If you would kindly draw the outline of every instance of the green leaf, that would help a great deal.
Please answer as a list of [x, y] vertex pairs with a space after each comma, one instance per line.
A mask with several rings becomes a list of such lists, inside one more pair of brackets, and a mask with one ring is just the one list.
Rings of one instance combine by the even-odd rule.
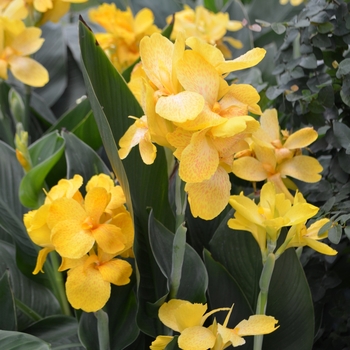
[[0, 82], [0, 140], [4, 140], [8, 144], [11, 146], [14, 146], [14, 140], [13, 142], [14, 136], [13, 123], [9, 107], [8, 94], [9, 96], [10, 86], [1, 79]]
[[313, 304], [309, 287], [302, 267], [296, 255], [294, 249], [288, 249], [276, 262], [275, 267], [270, 284], [266, 314], [275, 317], [279, 322], [280, 327], [274, 332], [264, 336], [263, 347], [264, 350], [276, 349], [291, 350], [297, 349], [304, 350], [309, 350], [312, 348], [314, 335], [314, 319]]
[[272, 22], [271, 27], [273, 30], [275, 32], [280, 35], [281, 34], [282, 34], [286, 31], [286, 27], [281, 23], [273, 23]]
[[339, 63], [338, 68], [336, 75], [336, 77], [340, 79], [341, 77], [350, 73], [350, 58], [346, 58]]
[[13, 117], [15, 122], [15, 124], [20, 123], [25, 126], [27, 125], [25, 118], [24, 103], [20, 94], [14, 89], [12, 87], [9, 93], [9, 106]]
[[250, 232], [231, 230], [227, 225], [227, 222], [232, 216], [233, 211], [231, 210], [222, 222], [216, 231], [209, 245], [209, 250], [212, 254], [213, 258], [224, 266], [230, 274], [237, 282], [243, 293], [247, 299], [252, 310], [256, 310], [256, 304], [259, 291], [259, 281], [262, 268], [262, 259], [260, 250], [257, 243]]
[[0, 344], [3, 349], [20, 350], [50, 350], [51, 348], [49, 344], [45, 342], [40, 339], [28, 334], [17, 332], [0, 330]]
[[[40, 284], [34, 282], [22, 274], [18, 268], [15, 259], [15, 248], [6, 242], [0, 241], [0, 275], [2, 275], [6, 269], [8, 269], [11, 277], [11, 284], [13, 289], [13, 293], [16, 299], [19, 303], [16, 302], [17, 308], [17, 314], [18, 330], [23, 330], [35, 321], [37, 321], [37, 316], [29, 316], [32, 310], [32, 315], [39, 315], [39, 317], [43, 317], [59, 313], [60, 308], [58, 303], [52, 292]], [[21, 302], [24, 306], [21, 312]]]
[[3, 315], [6, 315], [6, 317], [0, 317], [0, 329], [5, 330], [10, 330], [15, 331], [17, 328], [17, 321], [15, 303], [14, 296], [11, 284], [10, 273], [7, 269], [0, 279], [0, 308]]
[[103, 173], [110, 175], [110, 172], [108, 168], [94, 150], [92, 149], [73, 134], [64, 132], [62, 135], [66, 145], [65, 150], [65, 154], [67, 165], [67, 178], [73, 178], [76, 173], [82, 176], [85, 184], [89, 181], [91, 177], [98, 174]]
[[342, 228], [340, 225], [336, 224], [329, 229], [328, 233], [328, 237], [331, 242], [335, 244], [339, 244], [340, 241], [342, 236]]
[[217, 9], [215, 0], [204, 0], [204, 7], [213, 12], [216, 13], [218, 12], [218, 9]]
[[[204, 252], [204, 260], [208, 273], [209, 278], [208, 295], [208, 302], [211, 308], [214, 309], [226, 307], [231, 307], [234, 303], [234, 307], [228, 325], [230, 328], [234, 328], [238, 323], [244, 319], [248, 319], [250, 315], [254, 314], [254, 312], [250, 306], [248, 301], [244, 295], [237, 282], [221, 264], [215, 261], [206, 249]], [[221, 312], [214, 315], [219, 323], [223, 324], [227, 314], [227, 312]], [[251, 344], [247, 338], [248, 344]]]
[[43, 98], [48, 106], [52, 106], [59, 98], [63, 93], [67, 85], [67, 69], [66, 65], [67, 57], [67, 49], [64, 42], [62, 30], [62, 26], [58, 23], [56, 24], [49, 22], [42, 26], [42, 36], [45, 40], [43, 45], [39, 51], [35, 55], [35, 59], [41, 63], [48, 71], [50, 76], [50, 80], [44, 87], [35, 89], [34, 91]]
[[99, 348], [99, 343], [97, 327], [97, 320], [94, 314], [95, 313], [86, 313], [84, 311], [80, 318], [78, 332], [79, 338], [81, 342], [86, 350], [105, 350]]
[[61, 157], [64, 151], [64, 139], [55, 131], [43, 137], [29, 147], [29, 151], [33, 167], [22, 179], [19, 190], [19, 196], [22, 204], [30, 208], [37, 208], [41, 205], [45, 195], [42, 189], [43, 189], [46, 176]]
[[78, 338], [78, 324], [76, 318], [60, 315], [54, 315], [52, 316], [46, 317], [26, 328], [25, 332], [41, 339], [46, 342], [50, 343], [52, 349], [59, 348], [60, 346], [67, 345], [66, 349], [83, 349]]
[[343, 123], [336, 121], [334, 121], [333, 124], [333, 128], [334, 136], [339, 144], [344, 148], [345, 148], [346, 150], [350, 143], [350, 128], [346, 125]]

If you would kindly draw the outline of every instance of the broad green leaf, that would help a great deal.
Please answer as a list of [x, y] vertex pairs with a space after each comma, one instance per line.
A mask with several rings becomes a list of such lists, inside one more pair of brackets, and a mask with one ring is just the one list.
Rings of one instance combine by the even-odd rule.
[[56, 24], [49, 22], [42, 26], [42, 36], [45, 40], [43, 45], [39, 51], [35, 55], [35, 59], [45, 66], [49, 73], [50, 79], [48, 83], [43, 87], [35, 89], [35, 92], [43, 98], [48, 106], [52, 106], [57, 101], [64, 91], [67, 85], [67, 69], [66, 65], [67, 57], [67, 50], [63, 38], [62, 28], [60, 24]]
[[137, 306], [136, 297], [133, 290], [136, 282], [135, 274], [133, 274], [130, 283], [124, 286], [116, 286], [112, 285], [111, 296], [105, 307], [105, 311], [108, 313], [109, 321], [109, 329], [111, 349], [122, 349], [134, 342], [139, 334], [139, 328], [136, 322]]
[[2, 140], [14, 148], [14, 132], [13, 121], [11, 115], [8, 98], [9, 92], [11, 88], [6, 82], [1, 79], [0, 82], [0, 140]]
[[18, 332], [10, 331], [0, 330], [0, 344], [2, 349], [21, 350], [25, 349], [26, 350], [50, 350], [51, 348], [49, 344], [40, 339], [28, 334]]
[[[221, 264], [215, 261], [206, 249], [204, 252], [204, 260], [208, 274], [209, 279], [208, 294], [208, 302], [211, 309], [214, 309], [234, 306], [228, 325], [230, 328], [234, 328], [238, 323], [244, 319], [248, 319], [250, 315], [254, 314], [254, 312], [251, 308], [238, 283]], [[223, 324], [227, 314], [224, 310], [224, 312], [215, 313], [215, 317], [219, 323]]]
[[[181, 299], [188, 300], [192, 302], [205, 302], [206, 299], [205, 294], [208, 284], [208, 279], [204, 264], [199, 256], [192, 247], [179, 238], [183, 234], [182, 230], [178, 231], [176, 236], [165, 227], [161, 223], [155, 219], [151, 212], [150, 217], [149, 236], [152, 251], [158, 265], [168, 282], [167, 290], [163, 292], [165, 294], [172, 289], [174, 281], [170, 280], [174, 275], [174, 268], [178, 268], [182, 265], [181, 277], [176, 296], [172, 296]], [[180, 242], [185, 245], [184, 255], [178, 254], [178, 251], [183, 249], [183, 247], [177, 247]], [[177, 259], [183, 260], [182, 264]]]
[[17, 330], [17, 321], [15, 303], [14, 296], [11, 284], [11, 278], [9, 270], [5, 270], [0, 279], [0, 308], [3, 315], [6, 315], [6, 317], [0, 317], [0, 329], [5, 330], [9, 330], [13, 331]]
[[[31, 314], [43, 317], [59, 313], [60, 308], [56, 299], [50, 291], [42, 285], [32, 281], [21, 273], [18, 268], [15, 259], [15, 248], [11, 245], [2, 241], [0, 243], [0, 276], [8, 269], [11, 276], [11, 284], [15, 298], [20, 302], [16, 302], [17, 308], [17, 312], [18, 330], [21, 331], [37, 320], [37, 316], [30, 316]], [[22, 303], [24, 307], [20, 307]]]
[[86, 350], [105, 350], [99, 348], [99, 344], [97, 326], [97, 319], [94, 314], [95, 313], [87, 313], [83, 312], [80, 319], [79, 323], [78, 332], [79, 338], [81, 342]]
[[98, 174], [103, 173], [110, 175], [110, 171], [101, 159], [94, 150], [87, 145], [73, 134], [64, 132], [62, 135], [66, 145], [65, 150], [65, 154], [67, 166], [67, 178], [73, 178], [74, 174], [78, 174], [82, 176], [84, 180], [85, 185], [91, 177]]
[[82, 56], [82, 66], [84, 78], [94, 115], [109, 159], [113, 169], [127, 196], [129, 184], [134, 213], [143, 221], [144, 228], [148, 220], [147, 207], [152, 207], [156, 217], [169, 227], [173, 227], [174, 222], [167, 196], [168, 188], [166, 161], [163, 148], [158, 148], [157, 157], [152, 166], [147, 166], [142, 161], [138, 149], [134, 149], [121, 164], [117, 150], [117, 144], [124, 133], [133, 122], [128, 116], [134, 116], [139, 117], [143, 115], [143, 111], [122, 77], [115, 69], [102, 50], [96, 43], [94, 36], [84, 24], [80, 21], [80, 41]]
[[174, 336], [174, 337], [170, 343], [166, 346], [165, 350], [180, 350], [180, 348], [178, 346], [177, 339], [178, 341], [178, 336]]
[[[62, 348], [66, 348], [72, 350], [84, 349], [80, 342], [78, 338], [78, 323], [75, 318], [62, 315], [54, 315], [52, 316], [46, 317], [26, 328], [25, 332], [41, 339], [46, 342], [50, 343], [52, 349], [58, 348], [62, 345]], [[65, 344], [67, 347], [63, 347]]]
[[247, 299], [252, 310], [256, 310], [256, 304], [259, 291], [259, 280], [262, 268], [262, 259], [260, 250], [257, 243], [250, 232], [231, 230], [227, 225], [227, 221], [232, 217], [232, 209], [223, 220], [221, 224], [216, 231], [209, 245], [209, 250], [216, 261], [220, 262], [237, 282], [243, 293]]
[[309, 287], [302, 267], [296, 255], [294, 249], [288, 249], [276, 262], [270, 285], [268, 299], [266, 314], [275, 317], [279, 322], [280, 327], [273, 333], [264, 336], [263, 347], [264, 350], [276, 349], [291, 350], [297, 349], [304, 350], [308, 350], [312, 348], [314, 333], [314, 317], [313, 304]]
[[343, 148], [347, 149], [350, 143], [350, 128], [346, 125], [343, 123], [336, 121], [334, 121], [333, 126], [334, 135], [337, 141]]
[[64, 150], [64, 140], [56, 131], [43, 137], [29, 147], [29, 151], [31, 158], [33, 167], [23, 178], [20, 185], [19, 192], [20, 199], [22, 204], [30, 208], [38, 208], [42, 203], [45, 195], [42, 189], [45, 187], [45, 179], [47, 175], [63, 154]]

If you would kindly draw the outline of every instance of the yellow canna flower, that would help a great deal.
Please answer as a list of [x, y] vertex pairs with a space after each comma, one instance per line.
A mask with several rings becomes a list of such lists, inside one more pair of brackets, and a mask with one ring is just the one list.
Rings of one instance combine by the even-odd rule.
[[[237, 31], [243, 28], [242, 22], [229, 20], [229, 14], [220, 12], [215, 14], [202, 6], [198, 6], [194, 9], [184, 4], [184, 10], [180, 11], [175, 14], [175, 23], [171, 38], [174, 40], [177, 36], [179, 32], [184, 32], [186, 37], [197, 37], [212, 45], [216, 45], [223, 53], [226, 58], [231, 58], [231, 52], [224, 42], [228, 42], [232, 47], [240, 49], [243, 45], [239, 40], [225, 36], [227, 30], [232, 31]], [[172, 20], [172, 16], [168, 16], [167, 21], [169, 24]]]
[[250, 147], [252, 156], [243, 156], [237, 155], [232, 167], [232, 172], [239, 177], [249, 181], [260, 181], [267, 180], [274, 183], [278, 191], [284, 193], [291, 201], [293, 198], [285, 184], [284, 180], [287, 176], [292, 177], [305, 182], [318, 182], [321, 178], [320, 173], [323, 169], [318, 160], [312, 157], [301, 154], [301, 149], [307, 146], [317, 139], [317, 132], [311, 128], [304, 128], [290, 135], [285, 131], [281, 133], [278, 121], [277, 113], [276, 109], [267, 110], [262, 114], [260, 122], [261, 128], [252, 134], [252, 141]]
[[76, 309], [81, 309], [87, 312], [94, 312], [102, 308], [109, 299], [111, 291], [111, 283], [119, 286], [129, 284], [132, 271], [131, 265], [127, 262], [114, 256], [106, 253], [99, 249], [97, 256], [93, 250], [89, 255], [88, 254], [77, 260], [63, 259], [64, 261], [60, 268], [60, 271], [69, 268], [66, 284], [66, 292], [69, 303]]
[[40, 64], [28, 56], [39, 50], [43, 43], [44, 39], [40, 38], [41, 34], [41, 30], [39, 28], [31, 27], [26, 28], [24, 24], [21, 20], [15, 20], [5, 17], [0, 17], [0, 78], [4, 79], [8, 79], [8, 68], [15, 78], [25, 84], [36, 87], [42, 87], [48, 82], [49, 78], [47, 70]]
[[[301, 200], [295, 200], [294, 204], [281, 193], [277, 193], [273, 183], [269, 182], [262, 187], [259, 205], [252, 200], [242, 194], [231, 196], [229, 203], [235, 209], [234, 218], [228, 221], [228, 226], [233, 229], [250, 231], [257, 242], [264, 257], [267, 251], [267, 244], [274, 248], [280, 233], [282, 227], [298, 225], [304, 223], [318, 212], [318, 208]], [[297, 193], [295, 198], [303, 198], [301, 193]]]
[[43, 271], [43, 266], [49, 253], [55, 249], [51, 239], [51, 230], [47, 223], [48, 216], [50, 207], [54, 200], [65, 197], [75, 199], [79, 204], [82, 200], [82, 196], [79, 190], [83, 181], [81, 176], [75, 175], [73, 179], [68, 180], [64, 179], [62, 180], [48, 192], [45, 200], [45, 204], [41, 206], [38, 210], [34, 210], [25, 214], [23, 220], [29, 236], [34, 243], [43, 248], [39, 252], [35, 269], [32, 274], [36, 274]]
[[304, 0], [279, 0], [279, 1], [281, 5], [285, 5], [289, 2], [292, 6], [298, 6], [304, 2]]
[[308, 246], [318, 252], [322, 254], [329, 255], [336, 255], [337, 251], [333, 249], [326, 244], [318, 241], [328, 237], [328, 231], [324, 232], [322, 235], [318, 235], [318, 233], [325, 224], [329, 222], [330, 219], [324, 218], [315, 222], [308, 227], [303, 223], [296, 225], [292, 226], [289, 230], [285, 241], [287, 244], [285, 249], [292, 247], [299, 247]]
[[[207, 308], [207, 304], [193, 304], [185, 300], [173, 299], [163, 304], [159, 310], [159, 318], [165, 325], [175, 331], [180, 333], [178, 340], [178, 345], [180, 349], [189, 350], [205, 350], [210, 349], [221, 350], [231, 345], [235, 347], [246, 343], [242, 336], [267, 334], [273, 332], [276, 328], [277, 320], [270, 316], [260, 315], [251, 316], [248, 320], [241, 321], [233, 330], [226, 327], [233, 307], [229, 308], [219, 308], [206, 313]], [[215, 320], [213, 324], [207, 328], [203, 326], [208, 317], [219, 311], [229, 311], [223, 325], [217, 324]], [[174, 337], [168, 336], [158, 336], [149, 348], [152, 350], [163, 350]]]
[[154, 16], [151, 10], [147, 8], [140, 10], [134, 17], [129, 6], [125, 12], [116, 8], [114, 3], [108, 4], [105, 3], [95, 9], [90, 10], [89, 15], [92, 21], [102, 26], [106, 31], [106, 33], [97, 33], [96, 37], [101, 47], [106, 53], [117, 70], [121, 71], [128, 67], [139, 58], [139, 48], [140, 40], [144, 37], [160, 31], [154, 24]]

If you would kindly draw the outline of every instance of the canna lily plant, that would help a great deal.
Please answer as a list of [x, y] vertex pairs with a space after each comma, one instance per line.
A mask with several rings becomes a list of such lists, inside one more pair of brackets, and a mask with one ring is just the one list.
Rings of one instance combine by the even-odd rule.
[[[319, 183], [330, 187], [329, 165], [345, 168], [320, 152], [318, 143], [332, 139], [327, 128], [319, 128], [320, 119], [300, 118], [303, 124], [296, 127], [295, 120], [285, 118], [287, 111], [268, 100], [274, 49], [263, 42], [284, 25], [265, 21], [250, 24], [249, 17], [265, 11], [253, 1], [245, 10], [236, 2], [207, 1], [185, 6], [169, 1], [149, 3], [149, 8], [142, 8], [133, 0], [124, 7], [117, 3], [95, 5], [91, 2], [51, 0], [43, 1], [5, 0], [0, 5], [0, 307], [8, 317], [0, 320], [0, 348], [81, 349], [221, 350], [236, 347], [248, 350], [288, 349], [311, 350], [315, 341], [319, 299], [314, 300], [315, 282], [310, 266], [336, 266], [338, 261], [345, 261], [346, 244], [335, 237], [344, 228], [350, 216], [341, 204], [334, 213], [332, 198], [323, 206], [313, 186]], [[347, 157], [345, 130], [337, 142], [340, 157]], [[266, 7], [289, 13], [289, 8], [268, 0]], [[337, 172], [337, 187], [346, 193], [346, 179]], [[298, 87], [286, 85], [285, 97], [288, 102]], [[287, 67], [297, 62], [310, 67], [312, 61], [294, 57]], [[337, 85], [348, 70], [340, 63], [337, 74]], [[312, 42], [321, 43], [327, 36], [315, 37]], [[297, 110], [307, 110], [302, 99]], [[320, 71], [320, 86], [327, 83]], [[321, 107], [312, 105], [311, 116]], [[321, 92], [330, 115], [329, 102]], [[316, 92], [307, 98], [314, 103]], [[326, 274], [322, 283], [331, 284]], [[315, 24], [324, 17], [316, 15]]]

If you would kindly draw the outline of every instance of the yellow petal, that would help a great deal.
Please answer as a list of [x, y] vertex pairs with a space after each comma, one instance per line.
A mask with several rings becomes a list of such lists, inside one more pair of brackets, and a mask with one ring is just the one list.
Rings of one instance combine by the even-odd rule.
[[54, 246], [58, 253], [63, 257], [74, 259], [80, 258], [88, 252], [94, 246], [95, 241], [94, 237], [88, 231], [82, 230], [81, 223], [75, 220], [65, 220], [58, 223], [53, 227], [52, 232], [51, 239]]
[[10, 69], [16, 79], [17, 79], [25, 84], [35, 87], [41, 87], [45, 85], [49, 80], [49, 76], [47, 70], [39, 63], [32, 59], [28, 57], [24, 57], [14, 56], [9, 61]]
[[214, 67], [210, 64], [196, 52], [188, 50], [184, 52], [183, 57], [177, 64], [177, 76], [181, 84], [185, 90], [196, 92], [204, 97], [204, 99], [208, 102], [209, 106], [213, 106], [216, 101], [217, 101], [219, 88], [219, 76]]
[[311, 248], [318, 252], [322, 254], [329, 255], [333, 256], [337, 254], [338, 252], [326, 244], [307, 237], [304, 237], [304, 240], [306, 244], [307, 245]]
[[114, 182], [111, 177], [105, 174], [98, 174], [100, 175], [95, 175], [91, 177], [86, 186], [86, 191], [89, 192], [92, 188], [97, 187], [101, 187], [105, 188], [107, 192], [109, 192], [113, 189], [115, 185]]
[[278, 168], [282, 176], [289, 176], [305, 182], [309, 182], [312, 183], [317, 182], [323, 177], [319, 174], [323, 169], [318, 160], [309, 156], [301, 155], [292, 158], [283, 162]]
[[205, 102], [204, 98], [199, 94], [195, 92], [188, 91], [184, 91], [174, 95], [165, 96], [159, 98], [156, 105], [156, 112], [162, 117], [168, 120], [175, 122], [182, 123], [188, 120], [193, 120], [200, 114], [203, 109]]
[[190, 144], [182, 152], [179, 170], [179, 174], [182, 179], [187, 182], [199, 182], [210, 179], [217, 169], [219, 164], [219, 157], [218, 152], [210, 138], [206, 136], [206, 130], [193, 134]]
[[34, 270], [33, 273], [35, 275], [40, 272], [44, 272], [43, 270], [43, 266], [46, 260], [48, 253], [49, 253], [54, 250], [54, 247], [52, 246], [48, 247], [46, 247], [40, 250], [38, 254], [36, 265]]
[[317, 139], [318, 135], [316, 131], [312, 128], [303, 128], [290, 135], [287, 139], [283, 146], [284, 147], [290, 149], [296, 149], [305, 147], [309, 145]]
[[224, 74], [226, 73], [244, 69], [249, 68], [258, 64], [264, 57], [266, 53], [266, 50], [262, 48], [255, 48], [233, 60], [227, 61], [220, 63], [217, 67], [219, 74]]
[[199, 183], [187, 183], [185, 186], [185, 190], [188, 194], [188, 200], [190, 204], [191, 213], [195, 217], [199, 217], [206, 220], [210, 220], [216, 217], [224, 210], [228, 203], [231, 189], [231, 184], [227, 173], [220, 165], [217, 170], [210, 179]]
[[199, 304], [193, 304], [187, 301], [183, 300], [175, 299], [171, 299], [169, 302], [165, 303], [160, 307], [159, 312], [159, 317], [162, 322], [168, 327], [176, 331], [181, 332], [186, 328], [195, 326], [201, 324], [202, 317], [207, 309], [207, 305]]
[[243, 28], [242, 22], [234, 20], [229, 20], [226, 26], [227, 30], [232, 31], [237, 31]]
[[156, 157], [157, 151], [157, 150], [156, 146], [152, 143], [151, 138], [149, 132], [145, 133], [144, 138], [140, 140], [139, 147], [141, 157], [144, 163], [148, 165], [153, 164], [154, 161]]
[[154, 21], [154, 16], [151, 10], [147, 8], [142, 8], [136, 15], [134, 21], [134, 25], [135, 35], [141, 34], [145, 32], [153, 23]]
[[91, 219], [94, 224], [99, 223], [100, 218], [105, 210], [110, 200], [111, 196], [106, 190], [105, 188], [101, 187], [95, 187], [88, 192], [85, 197], [85, 209], [86, 213]]
[[186, 328], [180, 335], [178, 339], [178, 344], [181, 349], [192, 350], [206, 350], [213, 347], [215, 343], [216, 337], [208, 328], [203, 327], [199, 326], [194, 327]]
[[122, 233], [120, 228], [110, 224], [101, 224], [94, 228], [91, 232], [98, 245], [102, 248], [102, 250], [109, 254], [117, 254], [125, 249], [124, 240], [124, 236]]
[[33, 2], [35, 10], [39, 11], [40, 12], [46, 12], [47, 10], [52, 8], [53, 6], [52, 0], [34, 0]]
[[110, 297], [110, 283], [104, 280], [100, 272], [91, 265], [86, 267], [83, 264], [77, 267], [68, 271], [68, 275], [66, 283], [66, 291], [68, 300], [75, 309], [81, 309], [87, 312], [95, 312], [103, 307]]
[[119, 286], [128, 284], [130, 281], [130, 277], [132, 273], [132, 269], [131, 265], [127, 262], [123, 260], [119, 259], [115, 259], [99, 265], [98, 268], [104, 280]]
[[[0, 78], [5, 79], [3, 80], [7, 80], [8, 79], [8, 75], [7, 71], [8, 65], [7, 61], [3, 60], [0, 60]], [[1, 41], [0, 43], [1, 45]]]
[[36, 52], [40, 49], [44, 42], [44, 38], [40, 38], [42, 31], [38, 28], [34, 27], [30, 27], [25, 29], [19, 35], [15, 37], [11, 45], [14, 49], [19, 51], [21, 54], [21, 56], [25, 56], [30, 55]]
[[247, 128], [245, 117], [239, 118], [241, 117], [234, 117], [229, 119], [228, 119], [223, 123], [217, 126], [211, 128], [211, 134], [215, 137], [230, 137], [242, 132]]
[[173, 337], [171, 336], [157, 336], [157, 337], [152, 343], [150, 347], [150, 350], [164, 350], [168, 344], [172, 341]]
[[229, 200], [229, 204], [241, 215], [247, 219], [251, 222], [259, 225], [263, 225], [263, 219], [260, 213], [258, 206], [250, 199], [242, 194], [240, 195], [235, 195], [231, 196]]
[[229, 342], [234, 346], [232, 347], [237, 347], [245, 344], [246, 342], [241, 336], [237, 335], [237, 333], [235, 329], [230, 329], [225, 327], [220, 324], [218, 324], [218, 332], [222, 338], [223, 342], [223, 344], [225, 344]]
[[242, 336], [255, 335], [260, 335], [267, 334], [271, 333], [277, 329], [276, 324], [279, 322], [275, 318], [271, 316], [261, 315], [254, 315], [250, 316], [248, 320], [243, 320], [234, 328], [238, 330], [238, 335]]
[[277, 110], [275, 109], [268, 109], [263, 112], [263, 113], [260, 118], [261, 129], [265, 130], [263, 131], [269, 135], [270, 141], [279, 140], [280, 138], [280, 128], [278, 119]]
[[289, 225], [295, 225], [301, 223], [303, 223], [310, 218], [317, 214], [319, 208], [308, 203], [300, 203], [302, 204], [295, 205], [291, 207], [289, 211], [285, 214], [285, 217], [289, 219]]
[[266, 170], [263, 166], [257, 159], [250, 157], [243, 157], [238, 159], [234, 160], [232, 168], [232, 172], [238, 177], [244, 179], [248, 181], [262, 181], [264, 180], [269, 176]]

